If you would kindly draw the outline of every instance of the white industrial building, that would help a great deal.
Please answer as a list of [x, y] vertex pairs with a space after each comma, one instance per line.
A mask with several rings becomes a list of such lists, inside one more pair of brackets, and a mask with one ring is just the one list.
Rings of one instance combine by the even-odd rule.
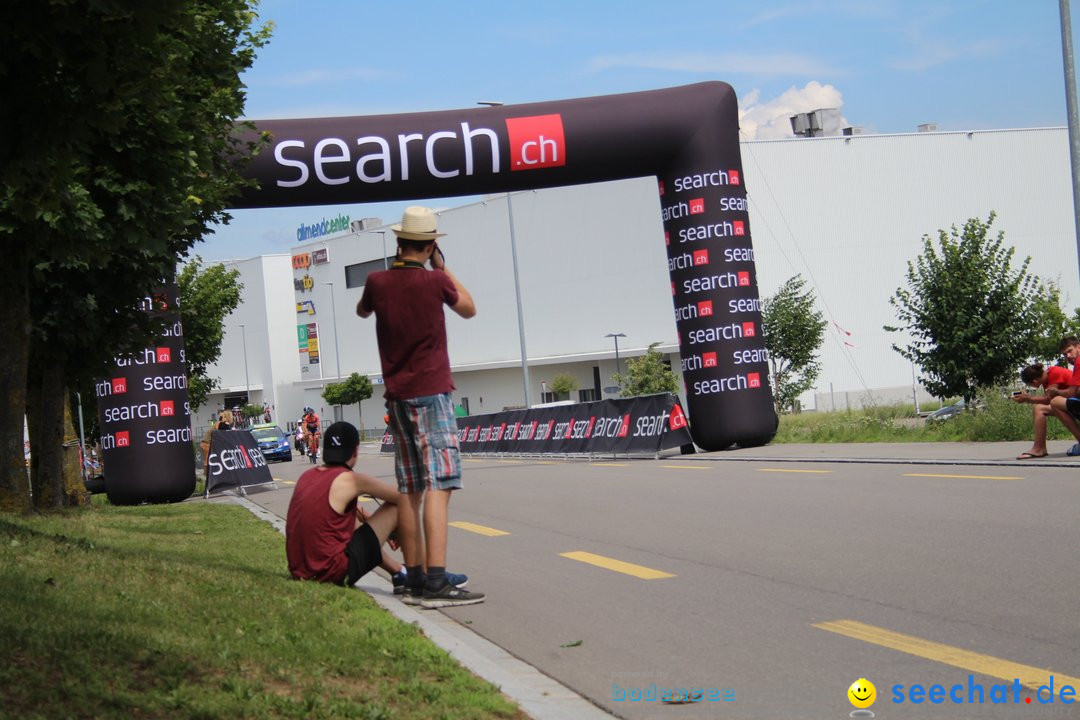
[[[995, 226], [1017, 250], [1016, 264], [1031, 255], [1031, 272], [1060, 285], [1068, 312], [1080, 301], [1066, 128], [800, 138], [740, 144], [761, 298], [766, 297], [797, 272], [808, 280], [831, 327], [821, 354], [824, 368], [815, 391], [803, 399], [807, 409], [837, 409], [866, 403], [911, 400], [914, 368], [891, 348], [906, 341], [882, 328], [896, 319], [888, 299], [904, 281], [907, 263], [921, 252], [922, 236], [996, 211]], [[521, 336], [527, 356], [529, 402], [542, 402], [547, 381], [565, 371], [579, 379], [578, 401], [609, 397], [617, 359], [611, 334], [618, 334], [620, 359], [642, 354], [654, 341], [680, 367], [655, 178], [640, 179], [516, 193], [501, 195], [439, 213], [447, 264], [475, 297], [479, 315], [467, 321], [447, 313], [450, 354], [457, 390], [453, 398], [473, 415], [526, 404]], [[217, 405], [250, 389], [252, 402], [271, 402], [283, 427], [309, 404], [327, 418], [334, 414], [320, 396], [322, 386], [355, 371], [381, 381], [374, 322], [354, 315], [367, 271], [382, 268], [384, 243], [390, 256], [396, 241], [386, 225], [368, 220], [354, 224], [357, 232], [340, 232], [297, 245], [292, 253], [235, 261], [245, 283], [244, 304], [228, 319], [222, 359], [210, 373], [222, 379], [222, 388], [195, 417], [203, 425]], [[343, 407], [343, 418], [375, 430], [384, 424], [379, 385], [362, 409]], [[317, 323], [317, 364], [298, 333], [298, 327]], [[341, 226], [343, 212], [362, 219], [363, 207], [326, 207], [326, 217]], [[511, 214], [521, 302], [521, 333], [511, 239]]]

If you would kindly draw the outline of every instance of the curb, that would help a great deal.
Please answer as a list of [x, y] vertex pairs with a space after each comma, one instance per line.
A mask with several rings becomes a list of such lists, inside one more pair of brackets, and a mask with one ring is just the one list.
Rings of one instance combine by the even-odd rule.
[[[615, 717], [572, 690], [440, 612], [418, 610], [404, 604], [393, 593], [392, 583], [373, 571], [364, 576], [353, 587], [368, 594], [375, 602], [402, 621], [418, 626], [427, 637], [476, 675], [495, 685], [501, 692], [517, 703], [522, 710], [535, 720], [562, 720], [569, 717], [578, 720], [608, 720]], [[210, 500], [244, 506], [256, 517], [269, 523], [284, 536], [286, 521], [243, 497], [229, 496]]]
[[857, 464], [924, 465], [929, 466], [984, 466], [1078, 468], [1080, 464], [1076, 461], [1011, 460], [943, 459], [881, 458], [800, 457], [741, 456], [721, 457], [699, 456], [681, 456], [682, 461], [726, 462], [812, 463]]

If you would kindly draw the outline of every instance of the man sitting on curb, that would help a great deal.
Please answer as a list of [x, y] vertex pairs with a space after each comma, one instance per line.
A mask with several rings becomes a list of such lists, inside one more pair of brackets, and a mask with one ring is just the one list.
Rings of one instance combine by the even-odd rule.
[[[308, 470], [299, 479], [289, 504], [286, 521], [286, 553], [290, 573], [297, 579], [314, 580], [350, 586], [379, 564], [391, 574], [396, 589], [404, 586], [403, 567], [392, 558], [383, 555], [381, 548], [391, 537], [397, 525], [397, 507], [400, 497], [396, 488], [369, 475], [352, 471], [358, 459], [359, 434], [356, 428], [347, 422], [335, 422], [323, 435], [323, 464]], [[357, 504], [360, 495], [368, 495], [384, 502], [375, 512], [368, 514]], [[466, 576], [449, 574], [459, 587], [467, 582]]]

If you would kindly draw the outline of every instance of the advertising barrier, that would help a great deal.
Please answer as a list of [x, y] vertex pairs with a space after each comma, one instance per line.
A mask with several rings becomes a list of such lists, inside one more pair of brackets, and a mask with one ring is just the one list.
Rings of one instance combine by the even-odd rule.
[[[457, 418], [458, 437], [462, 453], [558, 454], [570, 453], [595, 454], [652, 454], [692, 443], [686, 418], [678, 399], [669, 393], [641, 397], [509, 411]], [[393, 452], [393, 436], [388, 432], [383, 437], [382, 452]]]
[[129, 356], [117, 357], [111, 375], [95, 384], [105, 473], [105, 490], [110, 502], [117, 505], [147, 502], [173, 502], [187, 499], [195, 490], [195, 462], [190, 423], [187, 370], [177, 287], [173, 283], [143, 300], [143, 309], [150, 314], [164, 316], [168, 322], [164, 335], [154, 345]]
[[[254, 121], [245, 139], [270, 143], [244, 167], [245, 175], [255, 181], [234, 207], [304, 206], [476, 195], [642, 177], [656, 177], [675, 324], [694, 442], [708, 451], [763, 445], [773, 439], [778, 423], [769, 386], [768, 358], [761, 329], [761, 308], [749, 218], [745, 176], [739, 148], [737, 97], [732, 87], [720, 81], [627, 94], [505, 106], [395, 115]], [[297, 292], [310, 292], [314, 282], [307, 274], [295, 280]]]
[[271, 483], [273, 479], [264, 457], [251, 433], [245, 430], [215, 430], [211, 436], [211, 448], [207, 461], [209, 469], [209, 477], [206, 488], [206, 495], [228, 489]]

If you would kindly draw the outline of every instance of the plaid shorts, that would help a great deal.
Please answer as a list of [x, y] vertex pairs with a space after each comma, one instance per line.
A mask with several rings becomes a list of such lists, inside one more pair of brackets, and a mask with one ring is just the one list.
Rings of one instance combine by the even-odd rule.
[[417, 493], [427, 489], [448, 490], [461, 489], [461, 466], [456, 423], [450, 393], [400, 400], [388, 400], [387, 405], [390, 417], [390, 431], [393, 435], [395, 452], [395, 473], [400, 493]]

